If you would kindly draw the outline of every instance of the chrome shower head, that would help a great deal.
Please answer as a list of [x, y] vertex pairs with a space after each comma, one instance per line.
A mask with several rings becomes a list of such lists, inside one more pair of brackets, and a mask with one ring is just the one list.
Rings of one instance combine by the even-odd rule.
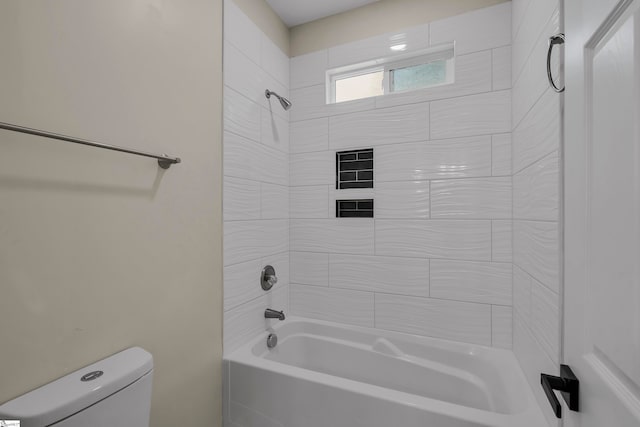
[[265, 97], [269, 99], [272, 95], [276, 97], [278, 99], [284, 110], [288, 110], [292, 107], [292, 103], [287, 99], [268, 89], [266, 90], [265, 91]]

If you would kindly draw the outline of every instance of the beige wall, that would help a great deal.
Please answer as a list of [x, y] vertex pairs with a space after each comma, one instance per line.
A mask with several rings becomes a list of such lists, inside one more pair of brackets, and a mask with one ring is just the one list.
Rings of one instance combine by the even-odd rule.
[[363, 7], [294, 27], [290, 29], [290, 57], [296, 56], [384, 33], [398, 30], [470, 11], [505, 2], [506, 0], [383, 0]]
[[244, 13], [272, 40], [285, 54], [289, 54], [290, 48], [290, 37], [289, 30], [282, 20], [271, 8], [265, 0], [233, 0]]
[[0, 51], [2, 55], [0, 120], [182, 157], [183, 163], [163, 172], [153, 160], [0, 131], [0, 403], [127, 347], [137, 345], [149, 350], [155, 357], [152, 427], [188, 424], [194, 426], [220, 426], [221, 418], [222, 291], [221, 286], [221, 97], [222, 0], [92, 0], [7, 0], [0, 2]]

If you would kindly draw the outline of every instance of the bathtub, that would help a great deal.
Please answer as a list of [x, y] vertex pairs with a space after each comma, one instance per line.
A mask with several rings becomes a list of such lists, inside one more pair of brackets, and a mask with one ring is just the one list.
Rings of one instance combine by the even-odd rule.
[[[224, 358], [224, 409], [225, 427], [543, 427], [546, 423], [512, 352], [493, 348], [320, 321], [292, 317]], [[277, 334], [279, 341], [275, 348], [267, 349], [266, 339], [269, 332]]]

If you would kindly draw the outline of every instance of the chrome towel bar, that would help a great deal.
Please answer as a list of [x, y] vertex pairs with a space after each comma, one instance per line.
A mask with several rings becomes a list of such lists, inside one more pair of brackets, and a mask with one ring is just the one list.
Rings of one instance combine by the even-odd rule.
[[0, 129], [1, 129], [48, 138], [99, 148], [126, 153], [141, 156], [157, 159], [159, 166], [164, 169], [168, 169], [173, 164], [181, 163], [181, 159], [177, 157], [170, 157], [166, 155], [162, 155], [154, 154], [142, 151], [129, 149], [113, 145], [105, 144], [58, 134], [6, 123], [0, 122]]

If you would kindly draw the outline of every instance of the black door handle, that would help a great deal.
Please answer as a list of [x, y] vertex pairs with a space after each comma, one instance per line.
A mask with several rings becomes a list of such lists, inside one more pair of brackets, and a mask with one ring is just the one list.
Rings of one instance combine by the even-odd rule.
[[560, 377], [545, 374], [541, 374], [541, 385], [552, 407], [557, 418], [562, 418], [562, 409], [561, 405], [553, 391], [557, 390], [562, 392], [563, 398], [571, 411], [579, 411], [579, 381], [571, 369], [568, 365], [561, 365], [560, 370]]

